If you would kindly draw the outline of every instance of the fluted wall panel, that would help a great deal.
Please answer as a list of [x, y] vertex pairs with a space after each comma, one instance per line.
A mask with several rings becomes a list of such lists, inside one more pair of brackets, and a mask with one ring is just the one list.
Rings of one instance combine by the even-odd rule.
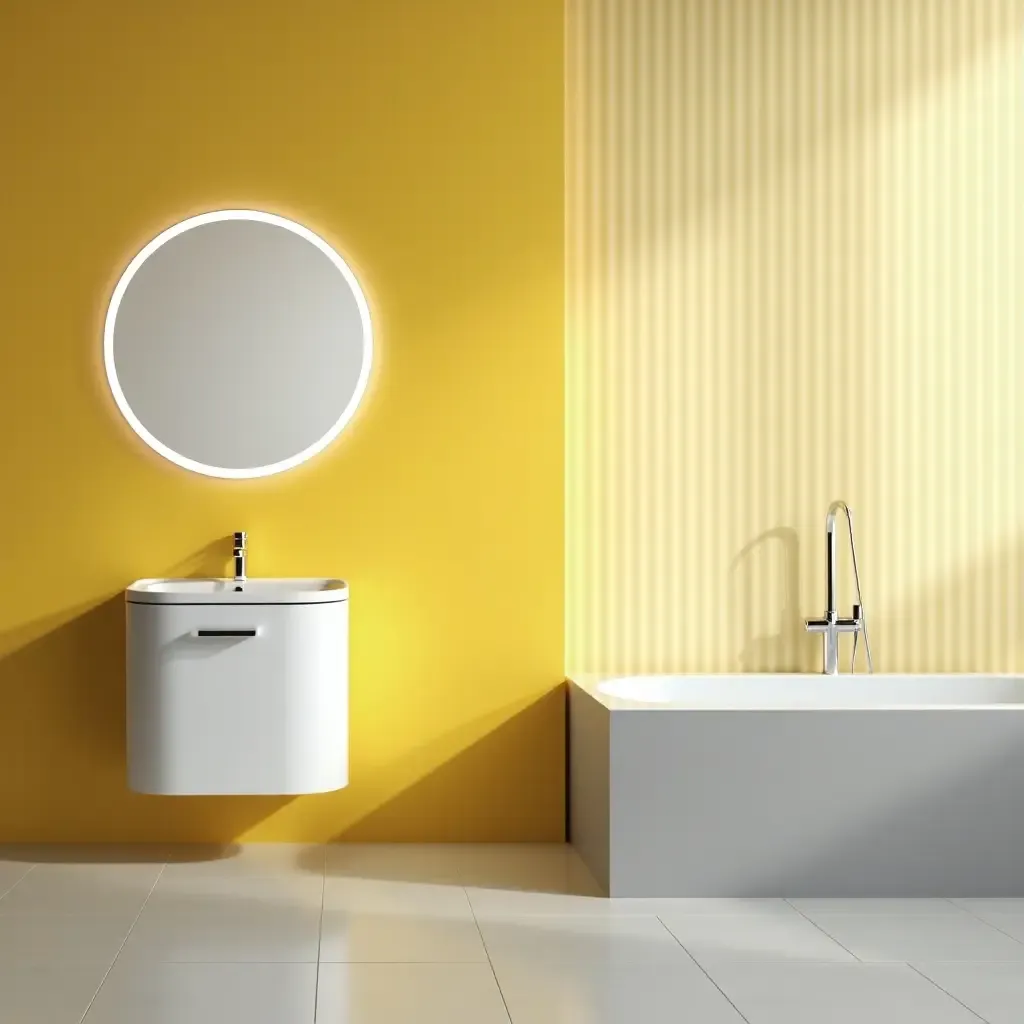
[[[1024, 2], [1020, 0], [569, 0], [567, 15], [567, 310], [567, 663], [569, 672], [817, 670], [821, 643], [803, 633], [802, 618], [824, 610], [824, 511], [832, 498], [852, 505], [876, 667], [890, 671], [1019, 670], [1022, 662], [1024, 545], [1021, 327], [1024, 260]], [[841, 544], [840, 608], [853, 601], [848, 560]]]

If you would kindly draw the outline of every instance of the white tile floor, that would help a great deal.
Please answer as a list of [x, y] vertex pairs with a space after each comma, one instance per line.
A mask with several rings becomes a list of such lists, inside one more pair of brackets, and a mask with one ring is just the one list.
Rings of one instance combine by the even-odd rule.
[[1020, 1024], [1024, 1019], [1024, 900], [845, 900], [605, 899], [567, 846], [257, 846], [229, 849], [0, 848], [0, 1022], [19, 1024], [353, 1024], [703, 1024], [967, 1024]]

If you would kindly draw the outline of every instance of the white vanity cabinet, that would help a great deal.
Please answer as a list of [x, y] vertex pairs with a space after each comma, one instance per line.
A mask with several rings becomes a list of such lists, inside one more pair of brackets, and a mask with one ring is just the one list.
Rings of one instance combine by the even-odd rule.
[[348, 782], [348, 588], [341, 580], [255, 579], [238, 587], [230, 580], [141, 580], [127, 590], [127, 737], [129, 785], [134, 791], [173, 795], [307, 794], [342, 789]]

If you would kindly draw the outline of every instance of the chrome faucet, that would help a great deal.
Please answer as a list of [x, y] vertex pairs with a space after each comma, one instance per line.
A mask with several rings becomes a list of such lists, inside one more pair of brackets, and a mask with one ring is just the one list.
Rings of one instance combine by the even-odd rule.
[[234, 572], [234, 583], [239, 584], [246, 582], [246, 544], [247, 536], [244, 531], [234, 532], [233, 546]]
[[[838, 674], [839, 639], [842, 633], [852, 633], [854, 642], [851, 663], [851, 672], [855, 670], [856, 656], [859, 636], [863, 635], [868, 671], [873, 673], [873, 665], [866, 620], [863, 607], [855, 542], [852, 511], [844, 501], [835, 501], [830, 505], [826, 517], [827, 565], [826, 574], [826, 609], [823, 618], [811, 618], [804, 621], [807, 632], [823, 634], [823, 673], [829, 675]], [[856, 600], [850, 618], [839, 618], [836, 609], [836, 515], [837, 511], [843, 511], [847, 520], [856, 594]]]

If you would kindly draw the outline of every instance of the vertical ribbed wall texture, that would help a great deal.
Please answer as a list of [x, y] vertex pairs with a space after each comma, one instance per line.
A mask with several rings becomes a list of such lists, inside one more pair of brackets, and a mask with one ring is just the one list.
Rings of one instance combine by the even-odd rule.
[[[569, 0], [567, 31], [567, 662], [569, 672], [820, 670], [821, 640], [803, 634], [802, 618], [824, 611], [824, 514], [831, 498], [845, 498], [853, 508], [876, 670], [1018, 670], [1024, 663], [1024, 541], [1022, 296], [1024, 292], [1024, 0]], [[840, 609], [848, 613], [852, 592], [844, 531], [840, 536]]]

